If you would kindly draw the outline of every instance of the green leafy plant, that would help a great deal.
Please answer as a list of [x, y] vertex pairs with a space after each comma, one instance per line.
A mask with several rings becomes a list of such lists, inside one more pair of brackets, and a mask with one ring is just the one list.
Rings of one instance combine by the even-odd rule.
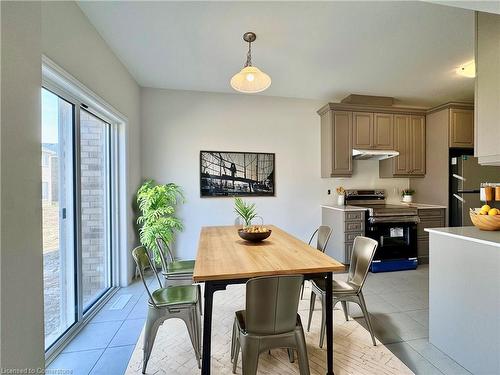
[[234, 209], [236, 214], [240, 217], [241, 217], [244, 222], [246, 227], [250, 226], [253, 219], [257, 216], [255, 204], [246, 203], [243, 199], [237, 197], [235, 198]]
[[409, 195], [411, 196], [415, 194], [415, 190], [409, 189], [405, 189], [403, 190], [402, 190], [401, 194], [402, 196]]
[[166, 184], [156, 184], [154, 180], [146, 180], [137, 191], [137, 201], [141, 214], [136, 221], [140, 226], [139, 232], [141, 244], [153, 253], [155, 261], [160, 265], [160, 254], [156, 244], [156, 238], [161, 237], [167, 244], [171, 243], [176, 232], [182, 230], [183, 226], [181, 220], [175, 216], [177, 204], [184, 202], [184, 197], [181, 188], [177, 185], [172, 183]]

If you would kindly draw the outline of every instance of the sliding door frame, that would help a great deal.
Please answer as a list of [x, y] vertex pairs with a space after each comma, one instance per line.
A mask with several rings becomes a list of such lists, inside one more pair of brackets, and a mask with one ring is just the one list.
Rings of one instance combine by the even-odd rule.
[[[47, 364], [51, 362], [78, 333], [98, 312], [103, 306], [118, 290], [120, 278], [120, 251], [126, 243], [126, 228], [121, 214], [126, 211], [124, 203], [126, 181], [124, 159], [123, 140], [119, 139], [124, 135], [123, 128], [127, 121], [125, 117], [111, 107], [103, 100], [89, 90], [49, 59], [43, 56], [42, 73], [42, 87], [70, 103], [74, 106], [73, 117], [73, 173], [74, 205], [73, 209], [74, 217], [75, 281], [75, 306], [76, 314], [75, 321], [59, 338], [56, 342], [46, 349], [45, 355]], [[108, 124], [106, 149], [108, 162], [108, 166], [107, 203], [109, 207], [109, 217], [107, 217], [107, 241], [110, 247], [110, 262], [109, 273], [110, 285], [92, 305], [85, 309], [83, 303], [82, 260], [81, 178], [80, 122], [82, 109], [88, 112]]]

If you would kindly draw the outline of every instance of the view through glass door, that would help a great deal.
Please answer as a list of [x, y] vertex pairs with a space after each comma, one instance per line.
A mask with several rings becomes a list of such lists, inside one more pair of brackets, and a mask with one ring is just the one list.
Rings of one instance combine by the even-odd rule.
[[42, 153], [41, 157], [42, 179], [42, 208], [43, 242], [44, 286], [45, 335], [45, 344], [46, 348], [52, 345], [76, 320], [75, 260], [73, 206], [73, 151], [74, 105], [46, 90], [42, 90]]
[[112, 287], [112, 240], [111, 230], [112, 226], [111, 205], [113, 159], [110, 151], [112, 126], [75, 101], [68, 101], [44, 88], [42, 92], [42, 143], [41, 147], [43, 235], [44, 280], [45, 346], [46, 350], [57, 344], [59, 339], [68, 333], [82, 321], [88, 312]]

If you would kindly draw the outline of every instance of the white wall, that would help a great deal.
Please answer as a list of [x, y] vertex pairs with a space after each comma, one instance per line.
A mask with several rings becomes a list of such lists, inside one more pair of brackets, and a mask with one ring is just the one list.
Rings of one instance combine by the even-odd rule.
[[40, 21], [41, 7], [40, 2], [1, 2], [2, 53], [1, 60], [1, 86], [2, 96], [1, 129], [2, 133], [1, 142], [1, 256], [1, 330], [0, 345], [1, 359], [0, 368], [38, 368], [44, 366], [43, 317], [41, 211], [41, 190], [40, 149], [41, 135], [40, 122], [41, 46], [40, 41], [41, 25]]
[[334, 198], [325, 192], [340, 185], [353, 188], [368, 187], [387, 188], [391, 194], [395, 189], [408, 187], [408, 179], [378, 179], [378, 162], [368, 161], [355, 163], [356, 172], [351, 179], [320, 179], [320, 141], [319, 118], [315, 111], [325, 103], [317, 101], [233, 94], [220, 94], [170, 90], [142, 89], [141, 101], [142, 125], [142, 144], [141, 149], [142, 171], [144, 178], [153, 178], [162, 183], [175, 182], [183, 186], [187, 200], [178, 213], [185, 223], [185, 230], [178, 237], [176, 248], [177, 254], [183, 257], [195, 257], [200, 226], [234, 224], [233, 200], [229, 198], [200, 198], [199, 185], [199, 150], [276, 152], [276, 197], [264, 197], [248, 199], [257, 204], [259, 214], [263, 216], [266, 222], [275, 224], [305, 240], [320, 222], [320, 204], [332, 202]]
[[74, 2], [42, 2], [42, 51], [47, 56], [128, 118], [126, 133], [127, 143], [126, 147], [128, 180], [127, 193], [128, 226], [126, 248], [121, 249], [120, 269], [129, 271], [121, 273], [121, 284], [126, 286], [133, 273], [133, 262], [130, 254], [131, 250], [136, 243], [136, 239], [134, 227], [135, 215], [132, 210], [135, 192], [141, 181], [140, 146], [140, 130], [139, 126], [140, 116], [139, 102], [140, 90], [138, 85], [123, 65], [117, 58], [79, 8]]

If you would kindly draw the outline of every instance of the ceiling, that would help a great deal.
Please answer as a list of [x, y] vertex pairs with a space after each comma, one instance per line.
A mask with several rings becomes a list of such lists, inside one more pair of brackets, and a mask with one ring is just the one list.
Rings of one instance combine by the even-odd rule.
[[473, 60], [473, 11], [423, 2], [256, 2], [186, 2], [99, 2], [83, 1], [78, 4], [90, 21], [141, 86], [147, 87], [233, 93], [229, 81], [232, 75], [241, 69], [245, 61], [247, 44], [242, 41], [242, 34], [247, 31], [255, 31], [258, 39], [252, 46], [254, 64], [272, 77], [273, 83], [264, 95], [336, 101], [352, 93], [372, 95], [395, 96], [401, 104], [430, 106], [453, 100], [471, 100], [473, 96], [473, 79], [457, 76], [454, 70], [458, 65]]

